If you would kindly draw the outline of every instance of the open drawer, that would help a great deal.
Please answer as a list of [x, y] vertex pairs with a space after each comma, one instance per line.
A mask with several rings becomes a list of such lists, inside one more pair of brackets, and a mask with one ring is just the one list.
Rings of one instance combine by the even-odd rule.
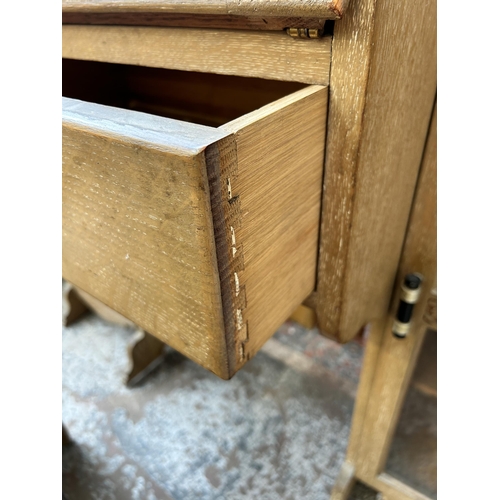
[[[316, 270], [327, 104], [327, 88], [320, 86], [304, 86], [289, 93], [275, 82], [143, 68], [139, 70], [113, 65], [105, 65], [83, 68], [82, 72], [94, 75], [86, 85], [68, 84], [63, 101], [63, 277], [220, 377], [229, 379], [262, 345], [314, 289]], [[262, 100], [242, 99], [238, 92], [254, 88]], [[149, 88], [150, 99], [137, 99], [138, 92], [130, 93], [130, 88]], [[213, 106], [213, 112], [207, 111], [218, 98], [224, 100], [228, 106]], [[79, 61], [71, 61], [73, 75], [77, 74]], [[184, 121], [180, 118], [219, 126], [212, 126]], [[288, 94], [260, 106], [281, 93]], [[122, 78], [120, 87], [114, 87], [117, 77]], [[248, 113], [244, 106], [258, 107]], [[225, 117], [221, 109], [230, 110]], [[242, 112], [242, 116], [227, 120]]]

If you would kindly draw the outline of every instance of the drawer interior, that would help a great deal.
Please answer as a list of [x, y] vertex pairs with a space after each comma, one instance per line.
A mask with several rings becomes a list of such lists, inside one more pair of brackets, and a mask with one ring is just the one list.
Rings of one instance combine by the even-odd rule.
[[182, 71], [167, 69], [79, 60], [63, 59], [62, 66], [63, 79], [62, 84], [63, 96], [116, 107], [145, 112], [151, 114], [209, 126], [217, 127], [306, 87], [301, 83]]

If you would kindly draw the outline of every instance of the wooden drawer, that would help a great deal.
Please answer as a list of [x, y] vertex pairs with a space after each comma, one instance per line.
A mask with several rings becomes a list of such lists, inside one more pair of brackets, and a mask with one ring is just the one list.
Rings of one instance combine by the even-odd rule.
[[[152, 78], [150, 68], [143, 68], [144, 74], [134, 77], [133, 67], [111, 74], [127, 75], [128, 81], [163, 95], [154, 99], [121, 98], [124, 85], [112, 91], [117, 79], [106, 77], [115, 66], [103, 65], [100, 73], [94, 75], [89, 67], [83, 73], [93, 75], [90, 83], [65, 95], [90, 98], [101, 104], [63, 97], [63, 277], [209, 370], [226, 379], [232, 376], [262, 345], [315, 287], [327, 103], [327, 87], [316, 85], [281, 84], [243, 79], [215, 75], [205, 76], [164, 70], [159, 81]], [[244, 100], [237, 89], [253, 89], [260, 98]], [[196, 92], [182, 84], [183, 78], [196, 84]], [[184, 121], [179, 116], [197, 122], [214, 122], [218, 127]], [[147, 110], [173, 117], [159, 116], [123, 107]], [[225, 116], [218, 116], [221, 108], [232, 110]], [[209, 108], [220, 99], [227, 105]], [[288, 94], [260, 106], [281, 93]], [[248, 113], [244, 106], [257, 107]]]

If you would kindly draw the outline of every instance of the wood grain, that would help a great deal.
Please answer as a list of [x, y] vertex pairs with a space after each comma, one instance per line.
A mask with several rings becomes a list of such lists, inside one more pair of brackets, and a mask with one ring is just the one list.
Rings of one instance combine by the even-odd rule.
[[141, 12], [105, 12], [71, 11], [66, 13], [63, 9], [62, 20], [63, 24], [92, 24], [115, 25], [155, 26], [220, 29], [233, 29], [279, 31], [289, 28], [295, 28], [324, 29], [325, 20], [316, 18], [279, 17], [259, 17], [228, 15], [204, 15], [141, 11]]
[[321, 86], [309, 86], [216, 129], [122, 109], [64, 99], [63, 237], [64, 277], [158, 338], [223, 378], [229, 378], [252, 356], [313, 290], [315, 281], [325, 134], [327, 89]]
[[322, 332], [342, 342], [352, 339], [364, 324], [384, 317], [388, 309], [423, 149], [436, 86], [436, 1], [394, 3], [387, 0], [360, 0], [348, 10], [344, 19], [336, 24], [332, 48], [332, 66], [330, 78], [330, 101], [317, 288], [316, 303], [319, 325]]
[[244, 267], [239, 275], [240, 286], [244, 286], [246, 291], [246, 307], [242, 321], [248, 323], [247, 341], [242, 341], [245, 359], [253, 356], [264, 343], [313, 290], [315, 282], [324, 145], [326, 122], [327, 88], [319, 86], [310, 86], [219, 128], [236, 134], [238, 172], [231, 180], [232, 197], [238, 196], [241, 216], [240, 226], [235, 229], [236, 248], [244, 257]]
[[289, 319], [298, 323], [306, 328], [311, 329], [315, 327], [317, 323], [315, 310], [302, 304], [291, 314]]
[[148, 333], [143, 330], [138, 329], [128, 346], [129, 370], [126, 376], [126, 382], [127, 386], [132, 387], [142, 380], [163, 361], [166, 347], [164, 343], [155, 336]]
[[392, 336], [392, 322], [399, 300], [398, 293], [394, 294], [390, 315], [383, 329], [383, 338], [377, 365], [377, 369], [371, 389], [371, 396], [368, 404], [359, 447], [356, 468], [360, 478], [377, 475], [382, 472], [400, 411], [427, 328], [423, 320], [423, 315], [427, 300], [436, 282], [436, 214], [437, 210], [436, 179], [436, 115], [434, 115], [430, 131], [410, 220], [409, 228], [396, 281], [397, 287], [406, 274], [412, 272], [420, 273], [424, 278], [421, 298], [415, 307], [411, 332], [403, 341]]
[[[437, 159], [436, 108], [433, 115], [421, 168], [402, 258], [395, 283], [391, 308], [386, 317], [370, 325], [370, 329], [351, 428], [346, 462], [354, 467], [356, 478], [382, 492], [385, 499], [428, 500], [426, 496], [383, 472], [394, 431], [427, 327], [423, 319], [428, 297], [432, 295], [436, 280], [436, 168]], [[410, 272], [418, 272], [424, 276], [422, 295], [414, 310], [411, 331], [405, 339], [396, 339], [392, 333], [393, 320], [399, 301], [399, 286], [404, 276]]]
[[74, 291], [88, 308], [95, 314], [105, 321], [122, 326], [134, 327], [134, 323], [112, 309], [83, 290], [75, 286], [73, 286]]
[[353, 466], [350, 462], [345, 461], [342, 466], [338, 475], [335, 482], [334, 488], [331, 495], [330, 500], [348, 500], [350, 494], [353, 487], [355, 483], [355, 470]]
[[254, 32], [248, 31], [118, 26], [64, 25], [62, 29], [62, 54], [63, 58], [88, 60], [202, 72], [244, 76], [316, 84], [328, 84], [330, 67], [331, 38], [325, 37], [321, 39], [311, 40], [294, 39], [281, 32]]
[[207, 0], [62, 0], [63, 12], [76, 12], [80, 11], [91, 12], [139, 12], [143, 11], [150, 12], [168, 12], [182, 14], [251, 16], [290, 17], [316, 17], [324, 19], [339, 19], [347, 8], [348, 0]]
[[413, 376], [412, 385], [423, 394], [437, 398], [437, 333], [429, 329], [426, 334]]
[[207, 180], [202, 145], [220, 137], [215, 129], [103, 106], [63, 99], [63, 276], [136, 324], [223, 378], [229, 378], [228, 354], [224, 339], [222, 311]]
[[368, 477], [364, 476], [363, 482], [364, 482], [376, 490], [382, 493], [384, 500], [432, 500], [428, 496], [416, 490], [386, 473], [382, 473], [376, 477]]

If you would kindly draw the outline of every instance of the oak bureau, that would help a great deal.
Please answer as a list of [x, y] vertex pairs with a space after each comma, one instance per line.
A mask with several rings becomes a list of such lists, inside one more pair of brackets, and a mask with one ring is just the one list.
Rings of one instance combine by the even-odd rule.
[[[63, 278], [159, 339], [224, 379], [231, 378], [302, 303], [314, 313], [321, 333], [344, 343], [352, 339], [368, 324], [372, 324], [370, 340], [380, 347], [382, 336], [390, 334], [399, 298], [399, 286], [406, 273], [423, 275], [420, 303], [425, 304], [435, 289], [435, 244], [420, 245], [430, 258], [408, 257], [411, 227], [423, 171], [421, 167], [436, 99], [436, 6], [433, 0], [393, 2], [389, 0], [182, 0], [63, 0]], [[433, 239], [432, 194], [427, 203], [429, 238]], [[363, 420], [366, 409], [358, 400], [355, 419]], [[410, 357], [415, 358], [420, 343], [412, 340]], [[432, 174], [424, 191], [432, 193]], [[369, 473], [357, 477], [369, 483]], [[405, 392], [404, 379], [397, 391]]]

